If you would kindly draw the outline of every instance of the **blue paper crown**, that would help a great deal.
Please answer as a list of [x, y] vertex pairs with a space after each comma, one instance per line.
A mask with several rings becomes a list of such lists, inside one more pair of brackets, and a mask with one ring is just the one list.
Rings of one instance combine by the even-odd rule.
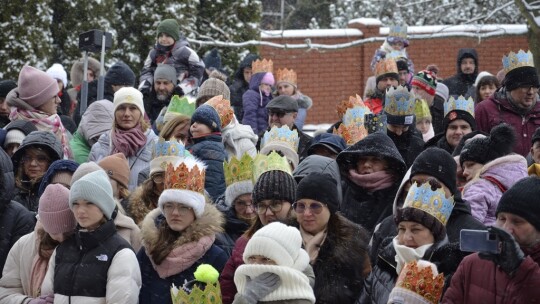
[[407, 38], [407, 25], [394, 25], [389, 27], [389, 35], [387, 36], [393, 37], [397, 37], [405, 39]]
[[406, 88], [400, 85], [396, 88], [392, 87], [386, 91], [385, 100], [385, 106], [384, 111], [388, 114], [395, 116], [405, 116], [414, 115], [415, 105], [415, 95]]
[[386, 135], [387, 125], [387, 115], [386, 115], [382, 112], [379, 114], [366, 114], [365, 117], [365, 121], [364, 125], [369, 134], [374, 133], [380, 131], [380, 132], [384, 132]]
[[512, 70], [519, 67], [534, 67], [534, 62], [532, 53], [529, 51], [525, 52], [521, 49], [518, 53], [510, 52], [507, 56], [503, 56], [502, 60], [503, 66], [504, 71], [507, 73]]
[[281, 142], [290, 147], [296, 152], [298, 151], [299, 141], [299, 136], [297, 130], [292, 130], [287, 126], [285, 125], [279, 128], [276, 126], [272, 127], [270, 131], [265, 132], [261, 141], [261, 146], [260, 144], [261, 150], [265, 146], [270, 142]]
[[188, 150], [186, 150], [184, 145], [180, 142], [174, 139], [167, 141], [160, 137], [158, 141], [155, 143], [152, 155], [152, 158], [155, 159], [156, 157], [177, 156], [182, 157], [191, 155]]
[[424, 183], [420, 186], [415, 182], [409, 190], [403, 206], [403, 208], [414, 208], [419, 209], [429, 214], [434, 217], [444, 225], [446, 225], [455, 204], [453, 196], [449, 198], [446, 198], [446, 194], [442, 188], [437, 188], [437, 190], [433, 191], [429, 182]]
[[465, 97], [461, 96], [459, 96], [456, 100], [454, 97], [450, 97], [448, 101], [444, 103], [444, 116], [453, 111], [458, 110], [467, 112], [472, 115], [473, 118], [475, 116], [474, 109], [474, 100], [470, 97], [466, 99]]
[[342, 124], [349, 126], [354, 125], [359, 126], [364, 125], [365, 121], [365, 115], [370, 114], [371, 114], [371, 112], [367, 106], [360, 106], [356, 105], [352, 108], [348, 108], [343, 118]]

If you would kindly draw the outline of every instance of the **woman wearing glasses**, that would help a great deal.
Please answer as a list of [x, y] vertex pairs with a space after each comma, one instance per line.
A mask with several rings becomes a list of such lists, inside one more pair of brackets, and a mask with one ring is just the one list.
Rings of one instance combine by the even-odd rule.
[[304, 249], [308, 252], [315, 275], [315, 283], [314, 290], [317, 303], [338, 303], [343, 304], [354, 303], [360, 294], [365, 279], [371, 270], [369, 259], [367, 252], [369, 237], [366, 230], [348, 220], [337, 212], [339, 204], [336, 180], [327, 174], [313, 172], [304, 177], [299, 183], [296, 195], [297, 199], [293, 206], [302, 237]]
[[60, 141], [55, 137], [53, 133], [45, 131], [33, 131], [23, 141], [21, 145], [12, 158], [14, 166], [16, 188], [17, 192], [13, 200], [19, 202], [29, 210], [37, 213], [39, 196], [38, 193], [41, 181], [48, 169], [51, 163], [57, 160], [62, 159], [64, 155]]

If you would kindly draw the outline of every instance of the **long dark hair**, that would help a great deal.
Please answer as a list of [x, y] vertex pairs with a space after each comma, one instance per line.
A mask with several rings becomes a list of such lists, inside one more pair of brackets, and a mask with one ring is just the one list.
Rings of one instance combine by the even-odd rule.
[[482, 97], [480, 95], [480, 89], [482, 86], [489, 85], [493, 85], [496, 87], [496, 91], [500, 86], [499, 80], [494, 76], [489, 76], [489, 75], [481, 78], [476, 87], [475, 94], [475, 103], [478, 103], [482, 101]]

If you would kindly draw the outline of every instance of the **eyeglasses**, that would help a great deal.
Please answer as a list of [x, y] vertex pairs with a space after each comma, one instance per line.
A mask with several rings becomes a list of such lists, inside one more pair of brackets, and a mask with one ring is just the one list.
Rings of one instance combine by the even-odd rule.
[[282, 118], [290, 112], [280, 111], [269, 110], [268, 113], [269, 116], [271, 117], [275, 115], [276, 116], [279, 118]]
[[190, 211], [194, 210], [190, 207], [188, 207], [184, 205], [175, 203], [165, 203], [163, 206], [164, 213], [168, 215], [172, 214], [174, 211], [176, 209], [180, 215], [187, 215]]
[[260, 214], [264, 214], [266, 213], [269, 208], [271, 212], [276, 213], [282, 210], [283, 206], [283, 201], [277, 200], [273, 200], [268, 204], [260, 203], [256, 205], [257, 213]]
[[247, 202], [242, 200], [238, 200], [233, 203], [233, 204], [240, 209], [245, 209], [249, 207], [250, 208], [254, 208], [254, 207], [252, 202]]
[[292, 206], [294, 210], [297, 214], [302, 214], [307, 210], [305, 209], [309, 209], [312, 214], [319, 214], [323, 211], [324, 207], [324, 204], [316, 202], [310, 203], [312, 204], [308, 204], [301, 202], [295, 202]]
[[540, 88], [540, 86], [536, 85], [527, 85], [525, 86], [520, 86], [519, 88], [525, 92], [529, 92], [531, 89], [535, 90], [539, 90]]
[[43, 165], [47, 164], [50, 160], [47, 156], [43, 155], [38, 155], [33, 157], [31, 156], [23, 156], [20, 160], [24, 163], [31, 163], [34, 161], [36, 161], [38, 165]]
[[161, 174], [156, 174], [151, 177], [152, 181], [156, 184], [162, 184], [164, 181], [164, 176]]

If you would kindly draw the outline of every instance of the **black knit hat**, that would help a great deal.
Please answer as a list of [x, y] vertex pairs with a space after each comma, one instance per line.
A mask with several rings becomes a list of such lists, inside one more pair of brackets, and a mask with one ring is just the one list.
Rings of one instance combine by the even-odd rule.
[[497, 158], [510, 154], [512, 151], [516, 141], [516, 135], [513, 128], [509, 125], [505, 123], [502, 123], [492, 129], [489, 136], [484, 138], [476, 138], [465, 144], [460, 155], [460, 163], [462, 167], [465, 161], [472, 161], [481, 164], [485, 164]]
[[221, 59], [217, 48], [213, 48], [203, 59], [204, 64], [206, 69], [214, 68], [220, 70], [221, 70], [222, 66]]
[[474, 117], [469, 113], [465, 111], [461, 110], [453, 110], [448, 113], [443, 119], [443, 127], [446, 133], [447, 130], [450, 123], [456, 120], [461, 119], [466, 121], [470, 126], [473, 131], [475, 131], [477, 126], [476, 125], [476, 121]]
[[473, 138], [477, 137], [478, 138], [485, 137], [489, 136], [489, 134], [478, 130], [470, 132], [462, 137], [459, 143], [454, 150], [452, 154], [452, 156], [459, 156], [465, 144]]
[[120, 61], [111, 66], [107, 72], [105, 76], [105, 80], [108, 84], [112, 85], [116, 85], [135, 86], [135, 78], [136, 78], [134, 73], [128, 65], [121, 61]]
[[258, 178], [254, 186], [252, 196], [254, 204], [257, 204], [263, 200], [267, 199], [282, 200], [292, 203], [295, 202], [297, 187], [296, 181], [294, 179], [290, 174], [283, 171], [273, 170], [264, 173]]
[[4, 80], [0, 81], [0, 98], [5, 98], [11, 90], [12, 90], [17, 87], [17, 83], [15, 81], [11, 80]]
[[456, 175], [457, 165], [453, 158], [448, 152], [443, 149], [434, 147], [425, 150], [417, 156], [411, 167], [411, 178], [417, 174], [425, 174], [434, 177], [448, 187], [453, 194], [457, 192], [456, 179]]
[[502, 195], [496, 210], [496, 216], [501, 212], [505, 212], [517, 215], [523, 218], [536, 228], [537, 231], [540, 231], [540, 204], [538, 204], [538, 199], [540, 196], [540, 178], [534, 176], [530, 176], [520, 180]]
[[519, 67], [512, 70], [507, 73], [503, 81], [503, 86], [506, 87], [507, 91], [511, 91], [520, 87], [526, 87], [531, 86], [536, 87], [540, 87], [540, 82], [539, 78], [538, 73], [535, 67], [527, 66], [522, 66], [524, 67]]
[[202, 123], [208, 126], [212, 131], [216, 132], [221, 132], [221, 121], [219, 116], [215, 109], [209, 105], [203, 104], [195, 110], [191, 118], [191, 125], [195, 122]]
[[531, 143], [533, 146], [536, 141], [540, 141], [540, 127], [538, 128], [537, 128], [533, 134], [531, 141]]
[[328, 174], [316, 172], [312, 172], [301, 179], [298, 185], [296, 195], [297, 200], [302, 199], [311, 199], [326, 204], [332, 214], [338, 211], [340, 203], [339, 201], [336, 180]]

